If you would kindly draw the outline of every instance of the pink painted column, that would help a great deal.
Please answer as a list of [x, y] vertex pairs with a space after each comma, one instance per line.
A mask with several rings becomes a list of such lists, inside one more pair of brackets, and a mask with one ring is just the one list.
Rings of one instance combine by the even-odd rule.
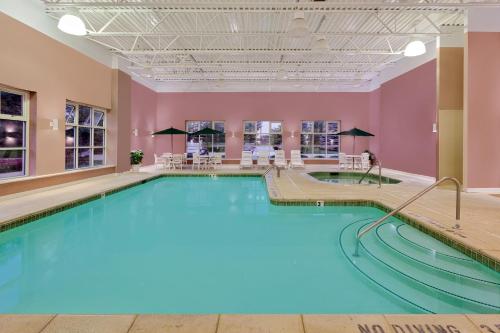
[[470, 189], [485, 188], [500, 188], [500, 65], [500, 32], [469, 32], [466, 37], [465, 66], [465, 87], [464, 138], [464, 182], [466, 187]]

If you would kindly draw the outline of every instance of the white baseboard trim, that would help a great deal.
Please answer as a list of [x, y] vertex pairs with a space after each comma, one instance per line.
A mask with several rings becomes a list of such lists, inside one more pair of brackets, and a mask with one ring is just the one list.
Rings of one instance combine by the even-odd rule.
[[500, 188], [469, 188], [465, 189], [465, 192], [472, 193], [479, 193], [496, 194], [500, 194]]

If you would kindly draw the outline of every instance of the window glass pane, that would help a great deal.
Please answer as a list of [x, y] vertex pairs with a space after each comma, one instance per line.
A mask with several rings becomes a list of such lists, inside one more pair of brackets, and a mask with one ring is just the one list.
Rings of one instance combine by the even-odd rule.
[[103, 147], [105, 142], [105, 130], [103, 129], [94, 128], [94, 141], [93, 146], [99, 147]]
[[186, 131], [191, 133], [195, 132], [199, 130], [199, 122], [192, 121], [188, 121], [186, 127]]
[[271, 145], [272, 145], [279, 149], [282, 143], [282, 135], [271, 135], [270, 141]]
[[66, 147], [74, 147], [76, 142], [75, 141], [75, 127], [71, 126], [66, 126], [66, 128], [65, 143]]
[[66, 149], [65, 152], [65, 169], [67, 170], [76, 168], [75, 167], [75, 149]]
[[328, 135], [327, 138], [327, 143], [329, 146], [336, 145], [338, 146], [339, 144], [339, 136], [337, 135]]
[[312, 155], [312, 146], [303, 146], [302, 148], [301, 146], [301, 151], [302, 157], [311, 157]]
[[215, 122], [214, 125], [214, 129], [218, 131], [224, 132], [224, 122]]
[[318, 134], [314, 134], [314, 145], [326, 145], [326, 135]]
[[282, 129], [281, 128], [281, 122], [274, 122], [272, 123], [271, 124], [271, 133], [281, 133]]
[[270, 136], [267, 134], [257, 134], [256, 137], [256, 144], [259, 145], [269, 145], [270, 143]]
[[94, 126], [103, 127], [104, 125], [104, 112], [95, 110], [94, 112], [93, 123]]
[[326, 133], [325, 122], [326, 121], [314, 121], [314, 133]]
[[90, 132], [91, 132], [90, 128], [84, 127], [79, 127], [78, 130], [78, 145], [81, 147], [86, 147], [90, 146]]
[[0, 109], [0, 113], [5, 115], [18, 116], [23, 116], [23, 96], [18, 94], [6, 92], [2, 91], [0, 95], [1, 102]]
[[0, 148], [18, 148], [24, 147], [24, 131], [25, 123], [24, 121], [4, 120], [0, 119]]
[[302, 134], [301, 137], [301, 145], [312, 145], [313, 139], [313, 135], [311, 134]]
[[305, 133], [312, 133], [313, 131], [313, 122], [311, 121], [303, 121], [302, 124], [302, 132]]
[[256, 127], [257, 132], [262, 133], [270, 133], [270, 122], [268, 121], [258, 121], [256, 125], [257, 129]]
[[79, 106], [78, 120], [78, 124], [81, 125], [85, 125], [90, 126], [91, 122], [91, 108], [86, 106]]
[[91, 150], [87, 148], [85, 149], [78, 149], [78, 167], [80, 168], [85, 167], [89, 167], [90, 165], [90, 158]]
[[24, 176], [24, 150], [0, 150], [0, 178], [4, 178], [20, 176]]
[[313, 149], [313, 153], [315, 158], [323, 158], [325, 157], [326, 149], [324, 146], [319, 146], [321, 147], [315, 146]]
[[199, 125], [200, 130], [204, 129], [205, 128], [211, 128], [212, 126], [212, 122], [210, 121], [200, 121], [200, 127]]
[[244, 125], [244, 129], [245, 133], [255, 133], [256, 129], [255, 124], [255, 122], [245, 122]]
[[104, 149], [102, 148], [95, 148], [93, 152], [93, 165], [96, 166], [100, 166], [104, 165]]
[[337, 133], [339, 130], [338, 125], [340, 124], [337, 122], [329, 122], [328, 125], [328, 133]]
[[74, 124], [75, 120], [75, 116], [76, 108], [74, 105], [70, 104], [66, 104], [65, 117], [66, 124]]

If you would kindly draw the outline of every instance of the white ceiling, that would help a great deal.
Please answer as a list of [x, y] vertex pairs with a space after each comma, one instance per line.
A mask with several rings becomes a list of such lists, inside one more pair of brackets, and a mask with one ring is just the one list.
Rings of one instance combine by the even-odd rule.
[[[75, 7], [86, 23], [89, 31], [87, 38], [104, 46], [119, 57], [125, 59], [129, 72], [156, 85], [161, 84], [174, 90], [203, 91], [231, 89], [244, 90], [301, 90], [318, 91], [351, 90], [370, 85], [382, 71], [392, 66], [401, 59], [404, 47], [412, 37], [431, 43], [438, 36], [448, 33], [450, 26], [463, 27], [465, 9], [473, 4], [469, 0], [328, 0], [324, 1], [268, 0], [113, 0], [44, 0], [47, 14], [56, 19]], [[293, 38], [287, 32], [296, 9], [303, 11], [310, 33], [304, 38]], [[325, 53], [315, 52], [311, 49], [314, 41], [318, 36], [326, 36], [331, 51]], [[490, 6], [498, 1], [474, 1], [473, 5]]]

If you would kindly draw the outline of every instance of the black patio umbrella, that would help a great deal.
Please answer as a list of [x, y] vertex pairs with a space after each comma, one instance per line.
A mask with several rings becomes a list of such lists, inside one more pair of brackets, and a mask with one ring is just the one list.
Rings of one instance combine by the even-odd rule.
[[338, 133], [337, 135], [350, 136], [354, 137], [353, 138], [353, 154], [355, 154], [355, 140], [357, 136], [366, 137], [374, 136], [374, 135], [370, 133], [354, 127], [354, 128], [351, 129], [347, 131], [343, 131]]
[[204, 128], [204, 129], [191, 133], [188, 134], [193, 135], [221, 135], [225, 133], [221, 131], [220, 131], [210, 128]]
[[173, 154], [173, 135], [185, 135], [190, 133], [171, 127], [166, 129], [153, 133], [153, 135], [171, 135], [171, 151]]

